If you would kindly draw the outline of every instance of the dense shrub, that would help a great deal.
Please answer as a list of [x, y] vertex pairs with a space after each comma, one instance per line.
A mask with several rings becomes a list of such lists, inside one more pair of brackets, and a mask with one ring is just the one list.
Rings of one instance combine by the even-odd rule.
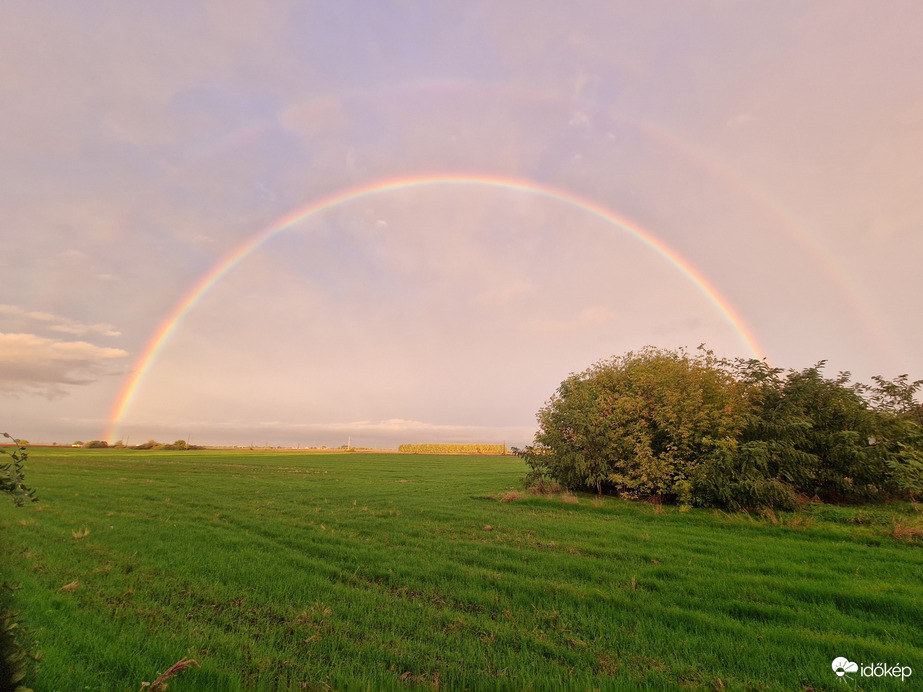
[[108, 442], [103, 440], [92, 440], [84, 443], [83, 446], [85, 448], [91, 448], [95, 449], [102, 448], [108, 448]]
[[823, 375], [824, 362], [800, 371], [783, 371], [756, 360], [725, 361], [702, 349], [696, 355], [650, 348], [598, 363], [585, 372], [568, 377], [538, 414], [539, 429], [532, 446], [516, 451], [530, 466], [527, 484], [550, 479], [572, 489], [589, 489], [632, 497], [653, 496], [682, 503], [736, 508], [755, 507], [793, 508], [801, 497], [852, 503], [923, 493], [923, 427], [919, 424], [920, 406], [913, 399], [923, 381], [909, 382], [905, 376], [889, 381], [876, 377], [874, 386], [851, 384], [849, 372], [830, 379]]
[[148, 440], [147, 442], [141, 443], [137, 445], [132, 446], [132, 449], [139, 450], [163, 449], [163, 444], [158, 442], [154, 440]]
[[912, 497], [923, 493], [923, 426], [914, 424], [906, 427], [904, 432], [891, 441], [883, 442], [891, 448], [885, 462], [889, 470], [893, 484], [901, 493]]
[[746, 393], [725, 366], [707, 350], [696, 355], [650, 348], [597, 363], [583, 373], [570, 375], [538, 414], [539, 429], [533, 445], [517, 451], [532, 467], [531, 480], [546, 476], [571, 489], [583, 488], [635, 497], [656, 495], [683, 502], [692, 502], [693, 482], [699, 466], [721, 458], [734, 446], [737, 434], [744, 428], [747, 409]]
[[798, 503], [798, 494], [793, 486], [780, 479], [777, 469], [780, 456], [786, 456], [786, 450], [777, 444], [763, 441], [744, 444], [735, 451], [730, 451], [702, 465], [697, 471], [694, 481], [693, 500], [697, 505], [725, 507], [736, 509], [763, 507], [783, 509], [794, 509]]

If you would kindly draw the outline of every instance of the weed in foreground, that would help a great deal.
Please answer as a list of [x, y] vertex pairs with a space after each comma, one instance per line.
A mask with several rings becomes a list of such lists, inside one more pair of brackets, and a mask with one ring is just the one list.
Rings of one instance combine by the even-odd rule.
[[553, 495], [562, 491], [564, 487], [557, 483], [543, 479], [539, 479], [530, 486], [529, 489], [531, 493], [544, 496]]
[[174, 677], [179, 673], [193, 665], [200, 669], [200, 665], [193, 659], [188, 659], [184, 658], [175, 663], [152, 683], [146, 682], [142, 682], [141, 687], [141, 692], [164, 692], [167, 688], [167, 681]]
[[918, 525], [905, 520], [899, 520], [894, 525], [891, 534], [895, 539], [905, 543], [914, 543], [919, 540], [923, 540], [923, 526]]
[[780, 520], [774, 509], [766, 507], [761, 509], [759, 513], [760, 517], [761, 517], [768, 522], [776, 526], [780, 525]]
[[801, 515], [795, 515], [784, 522], [784, 525], [794, 530], [805, 530], [812, 527], [815, 523], [815, 519], [812, 517], [808, 517]]

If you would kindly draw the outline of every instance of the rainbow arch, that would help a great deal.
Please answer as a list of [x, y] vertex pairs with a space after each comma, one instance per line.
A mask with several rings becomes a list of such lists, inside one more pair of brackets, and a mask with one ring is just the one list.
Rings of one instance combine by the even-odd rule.
[[865, 329], [881, 348], [897, 361], [904, 359], [884, 330], [882, 322], [856, 281], [830, 251], [817, 238], [810, 228], [787, 208], [759, 181], [744, 176], [742, 172], [714, 152], [694, 143], [680, 132], [663, 123], [646, 117], [642, 119], [625, 111], [599, 105], [578, 94], [568, 97], [554, 92], [508, 84], [492, 83], [487, 84], [461, 80], [416, 80], [396, 85], [385, 85], [330, 94], [319, 94], [288, 107], [273, 121], [266, 121], [233, 133], [208, 149], [205, 157], [225, 147], [248, 140], [273, 124], [280, 124], [317, 104], [354, 99], [401, 98], [418, 93], [435, 95], [456, 94], [469, 101], [480, 97], [492, 106], [507, 99], [528, 103], [533, 106], [549, 106], [570, 111], [574, 109], [590, 112], [593, 117], [627, 125], [635, 129], [647, 138], [698, 167], [740, 197], [757, 206], [761, 213], [773, 220], [788, 239], [801, 250], [862, 321]]
[[103, 439], [112, 440], [118, 439], [121, 423], [161, 350], [189, 312], [209, 290], [248, 256], [276, 235], [311, 217], [362, 198], [400, 190], [431, 187], [460, 186], [506, 190], [531, 194], [557, 201], [600, 219], [631, 235], [658, 254], [695, 284], [698, 289], [722, 314], [731, 325], [753, 357], [763, 358], [764, 354], [755, 337], [733, 307], [693, 265], [665, 243], [637, 224], [596, 203], [568, 192], [529, 180], [477, 174], [453, 174], [449, 175], [425, 175], [386, 179], [336, 192], [284, 216], [252, 236], [220, 260], [194, 284], [158, 327], [139, 356], [119, 392], [110, 413], [108, 428]]

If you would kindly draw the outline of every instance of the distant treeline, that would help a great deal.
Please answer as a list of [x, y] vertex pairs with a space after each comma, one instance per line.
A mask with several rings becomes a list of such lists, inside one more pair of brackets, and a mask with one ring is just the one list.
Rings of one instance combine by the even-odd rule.
[[171, 444], [161, 443], [154, 440], [150, 440], [144, 443], [132, 446], [125, 445], [121, 440], [111, 445], [106, 440], [93, 440], [85, 442], [77, 441], [73, 443], [72, 447], [79, 447], [95, 449], [105, 448], [118, 449], [151, 450], [194, 450], [203, 449], [202, 447], [195, 445], [188, 444], [185, 440], [178, 440]]
[[488, 444], [401, 444], [398, 449], [399, 452], [421, 454], [465, 454], [488, 455], [502, 455], [507, 453], [507, 449], [505, 445]]

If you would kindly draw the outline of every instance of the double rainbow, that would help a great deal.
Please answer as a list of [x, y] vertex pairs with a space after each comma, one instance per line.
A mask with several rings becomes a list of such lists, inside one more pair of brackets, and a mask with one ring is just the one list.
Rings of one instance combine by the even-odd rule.
[[108, 430], [103, 439], [118, 440], [121, 423], [161, 350], [195, 304], [218, 282], [248, 256], [276, 235], [311, 217], [362, 198], [407, 189], [444, 186], [464, 186], [496, 189], [527, 193], [557, 201], [598, 218], [631, 235], [661, 256], [695, 284], [731, 325], [752, 356], [762, 358], [764, 354], [752, 333], [731, 305], [699, 271], [670, 247], [640, 226], [602, 206], [573, 194], [528, 180], [474, 174], [470, 175], [434, 175], [388, 179], [338, 192], [292, 212], [255, 234], [219, 261], [198, 280], [161, 323], [148, 342], [122, 386], [110, 413]]

